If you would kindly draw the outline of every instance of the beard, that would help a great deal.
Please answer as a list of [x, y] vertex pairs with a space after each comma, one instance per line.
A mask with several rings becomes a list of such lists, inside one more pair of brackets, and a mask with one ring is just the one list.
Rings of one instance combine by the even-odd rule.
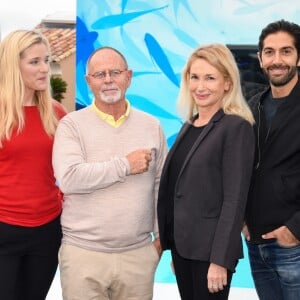
[[110, 95], [106, 95], [105, 92], [101, 91], [99, 93], [100, 97], [102, 101], [108, 104], [112, 104], [118, 102], [121, 98], [121, 91], [120, 89], [116, 89], [118, 90], [114, 93]]
[[[274, 86], [278, 87], [283, 86], [290, 82], [294, 77], [297, 73], [297, 67], [295, 66], [290, 66], [274, 65], [270, 66], [272, 67], [266, 68], [268, 69], [263, 68], [263, 72], [268, 79], [270, 83]], [[284, 75], [280, 76], [274, 76], [270, 75], [269, 70], [276, 69], [285, 69], [289, 71]]]

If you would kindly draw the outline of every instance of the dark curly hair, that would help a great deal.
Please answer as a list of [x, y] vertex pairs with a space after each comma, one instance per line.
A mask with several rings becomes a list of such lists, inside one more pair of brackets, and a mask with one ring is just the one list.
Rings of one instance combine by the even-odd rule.
[[273, 22], [269, 24], [264, 28], [263, 28], [261, 33], [259, 37], [258, 49], [261, 54], [264, 45], [264, 41], [265, 39], [268, 35], [276, 33], [280, 31], [285, 32], [292, 36], [294, 40], [294, 44], [297, 50], [298, 58], [299, 60], [300, 50], [300, 27], [298, 24], [281, 19], [281, 20]]

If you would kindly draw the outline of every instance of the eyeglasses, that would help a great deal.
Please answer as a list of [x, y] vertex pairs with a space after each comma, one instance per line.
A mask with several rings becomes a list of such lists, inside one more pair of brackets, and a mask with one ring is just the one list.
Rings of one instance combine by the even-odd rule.
[[96, 72], [93, 74], [89, 74], [87, 75], [91, 76], [96, 79], [105, 79], [108, 74], [110, 77], [111, 78], [118, 78], [123, 72], [127, 71], [127, 69], [123, 70], [115, 69], [111, 70], [105, 71], [100, 71]]

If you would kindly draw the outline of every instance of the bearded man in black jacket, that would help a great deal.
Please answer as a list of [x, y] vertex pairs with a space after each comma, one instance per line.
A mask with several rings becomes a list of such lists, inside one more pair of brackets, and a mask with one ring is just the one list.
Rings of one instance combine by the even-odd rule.
[[300, 25], [283, 20], [268, 24], [263, 30], [259, 38], [259, 47], [258, 58], [262, 69], [269, 81], [269, 88], [263, 92], [256, 95], [249, 101], [256, 123], [254, 127], [256, 138], [256, 156], [247, 205], [244, 232], [247, 243], [252, 273], [256, 289], [260, 300], [300, 300], [300, 135], [300, 83], [297, 68], [299, 64], [300, 46]]

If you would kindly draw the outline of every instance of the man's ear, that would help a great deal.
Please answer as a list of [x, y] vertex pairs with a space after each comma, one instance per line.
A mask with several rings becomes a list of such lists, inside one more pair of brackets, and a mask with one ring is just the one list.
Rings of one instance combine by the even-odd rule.
[[133, 74], [133, 71], [131, 70], [127, 70], [127, 88], [130, 86]]
[[257, 56], [259, 61], [260, 67], [263, 68], [261, 57], [261, 53], [259, 52], [257, 52]]

